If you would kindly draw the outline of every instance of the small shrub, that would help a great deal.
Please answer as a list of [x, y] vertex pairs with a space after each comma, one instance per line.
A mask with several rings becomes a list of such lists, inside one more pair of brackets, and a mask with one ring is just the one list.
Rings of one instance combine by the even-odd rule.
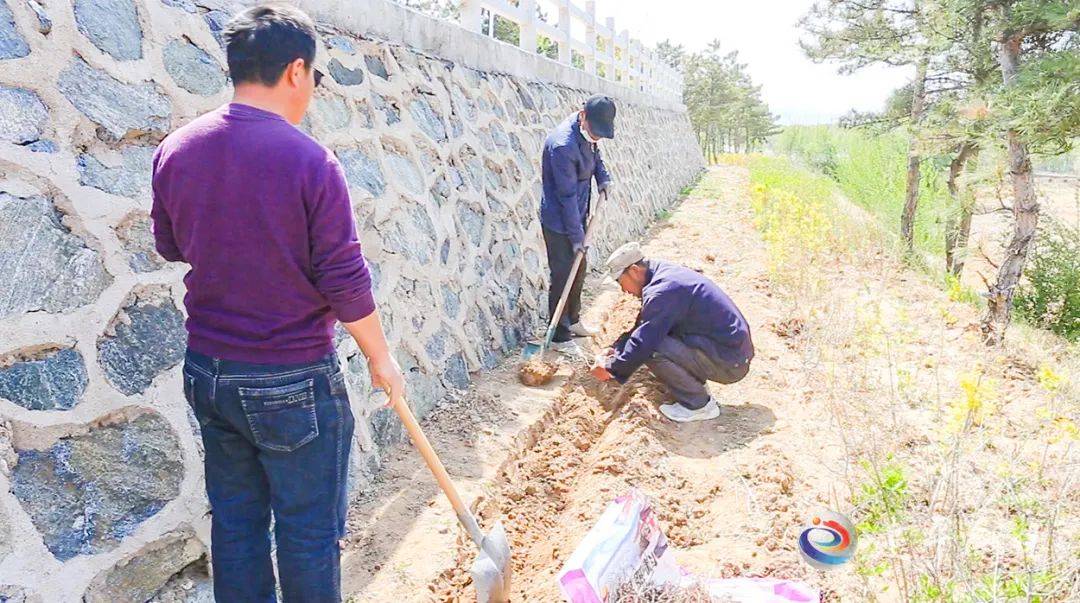
[[973, 427], [982, 425], [995, 411], [996, 390], [994, 381], [983, 378], [981, 373], [971, 372], [960, 375], [959, 384], [962, 395], [951, 402], [947, 408], [948, 415], [944, 426], [949, 433], [961, 433]]
[[751, 185], [750, 199], [754, 225], [761, 233], [766, 246], [769, 277], [799, 305], [811, 305], [823, 291], [825, 281], [821, 268], [850, 245], [845, 233], [849, 222], [836, 208], [836, 184], [827, 178], [796, 166], [787, 158], [752, 155], [747, 156]]
[[946, 273], [945, 278], [945, 287], [948, 298], [952, 301], [965, 303], [976, 306], [980, 305], [982, 297], [972, 289], [962, 284], [960, 278], [950, 273]]
[[1026, 280], [1021, 285], [1014, 299], [1014, 307], [1018, 314], [1030, 324], [1050, 330], [1072, 341], [1080, 341], [1080, 229], [1066, 227], [1060, 224], [1052, 223], [1038, 235], [1025, 272]]
[[878, 534], [886, 531], [890, 528], [903, 522], [907, 505], [910, 497], [908, 480], [901, 465], [888, 456], [884, 465], [876, 467], [866, 460], [860, 463], [868, 478], [859, 487], [853, 501], [858, 509], [858, 532], [868, 534]]

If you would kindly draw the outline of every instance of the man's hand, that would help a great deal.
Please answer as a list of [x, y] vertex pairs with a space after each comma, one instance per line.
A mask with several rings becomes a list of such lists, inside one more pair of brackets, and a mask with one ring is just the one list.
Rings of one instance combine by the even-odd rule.
[[404, 403], [405, 393], [404, 379], [400, 368], [391, 354], [383, 332], [379, 315], [377, 310], [362, 319], [343, 325], [353, 337], [368, 360], [368, 366], [373, 388], [382, 390], [389, 396], [384, 408], [389, 408], [400, 402]]
[[613, 377], [606, 367], [606, 359], [614, 353], [614, 350], [610, 349], [603, 354], [598, 354], [594, 359], [593, 365], [590, 370], [590, 373], [596, 378], [601, 381], [607, 381], [613, 379]]
[[615, 187], [614, 181], [610, 180], [598, 185], [598, 193], [603, 196], [605, 200], [608, 198]]
[[383, 390], [388, 395], [388, 400], [382, 408], [390, 408], [399, 402], [404, 403], [405, 389], [404, 377], [396, 360], [391, 355], [387, 354], [381, 358], [369, 359], [368, 366], [371, 377], [372, 388]]
[[588, 252], [589, 245], [583, 242], [581, 243], [572, 243], [572, 250], [575, 255], [581, 252]]

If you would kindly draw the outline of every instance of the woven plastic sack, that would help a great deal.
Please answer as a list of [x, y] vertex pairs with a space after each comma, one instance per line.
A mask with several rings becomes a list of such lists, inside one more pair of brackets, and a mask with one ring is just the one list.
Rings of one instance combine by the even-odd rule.
[[767, 578], [699, 579], [678, 566], [649, 500], [637, 490], [632, 490], [611, 503], [572, 554], [557, 577], [564, 599], [570, 603], [606, 603], [621, 583], [631, 576], [642, 577], [655, 586], [669, 585], [682, 587], [694, 584], [705, 589], [715, 600], [751, 603], [801, 603], [818, 602], [820, 598], [816, 590], [802, 583]]

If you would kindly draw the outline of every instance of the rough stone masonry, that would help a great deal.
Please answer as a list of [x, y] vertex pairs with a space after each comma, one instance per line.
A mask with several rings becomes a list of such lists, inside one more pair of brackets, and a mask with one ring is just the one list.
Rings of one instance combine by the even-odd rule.
[[[0, 601], [210, 601], [206, 574], [208, 531], [197, 431], [182, 395], [179, 370], [184, 344], [182, 265], [168, 265], [155, 254], [148, 225], [150, 157], [156, 144], [166, 133], [230, 98], [220, 31], [238, 5], [230, 0], [0, 0]], [[516, 348], [539, 325], [546, 269], [538, 220], [540, 147], [546, 132], [596, 90], [619, 99], [618, 140], [603, 147], [618, 186], [592, 253], [597, 257], [643, 230], [659, 210], [670, 206], [703, 165], [683, 109], [443, 23], [426, 19], [381, 0], [310, 0], [301, 4], [318, 17], [324, 40], [317, 65], [329, 75], [302, 127], [337, 154], [350, 182], [355, 214], [392, 344], [408, 377], [412, 403], [421, 416], [449, 391], [467, 386], [472, 375]], [[352, 477], [355, 489], [363, 488], [378, 469], [380, 448], [404, 437], [391, 411], [373, 409], [364, 360], [345, 333], [337, 339], [358, 421]]]

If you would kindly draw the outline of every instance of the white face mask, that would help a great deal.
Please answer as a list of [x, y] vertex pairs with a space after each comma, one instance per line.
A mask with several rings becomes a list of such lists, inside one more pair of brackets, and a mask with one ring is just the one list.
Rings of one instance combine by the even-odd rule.
[[583, 138], [587, 141], [593, 144], [597, 144], [600, 140], [599, 138], [595, 139], [592, 138], [587, 131], [585, 126], [579, 121], [579, 129]]

